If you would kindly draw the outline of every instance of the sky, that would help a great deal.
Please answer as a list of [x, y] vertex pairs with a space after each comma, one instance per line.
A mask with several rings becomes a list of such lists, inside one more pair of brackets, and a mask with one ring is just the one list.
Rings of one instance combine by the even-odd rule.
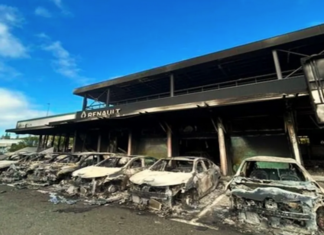
[[324, 0], [273, 0], [269, 1], [251, 0], [180, 0], [176, 1], [172, 0], [95, 0], [0, 0], [0, 135], [4, 134], [5, 129], [14, 128], [17, 121], [37, 117], [80, 111], [82, 104], [82, 98], [72, 94], [75, 88], [137, 72], [221, 50], [316, 25], [324, 22]]

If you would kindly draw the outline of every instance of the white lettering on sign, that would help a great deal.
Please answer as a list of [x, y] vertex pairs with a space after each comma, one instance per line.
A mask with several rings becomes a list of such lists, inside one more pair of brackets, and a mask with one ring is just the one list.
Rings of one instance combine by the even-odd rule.
[[109, 109], [111, 110], [97, 111], [88, 111], [90, 112], [83, 111], [80, 116], [82, 120], [83, 119], [85, 118], [89, 118], [100, 117], [98, 118], [104, 117], [108, 118], [109, 117], [112, 115], [116, 115], [120, 114], [120, 110], [122, 109]]

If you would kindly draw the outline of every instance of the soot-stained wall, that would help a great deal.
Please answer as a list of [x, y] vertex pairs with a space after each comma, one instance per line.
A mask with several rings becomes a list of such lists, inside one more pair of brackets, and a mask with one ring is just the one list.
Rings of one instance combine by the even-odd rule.
[[228, 155], [232, 160], [234, 173], [242, 161], [246, 158], [256, 156], [266, 156], [289, 157], [293, 157], [292, 153], [291, 153], [289, 141], [286, 135], [282, 135], [270, 136], [232, 136], [228, 143]]

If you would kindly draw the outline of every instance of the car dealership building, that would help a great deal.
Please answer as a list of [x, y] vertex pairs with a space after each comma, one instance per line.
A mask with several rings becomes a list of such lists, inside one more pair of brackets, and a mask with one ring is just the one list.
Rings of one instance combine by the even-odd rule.
[[184, 155], [200, 155], [208, 157], [220, 166], [225, 175], [233, 173], [243, 158], [258, 155], [292, 157], [306, 165], [324, 159], [324, 139], [323, 135], [324, 111], [323, 79], [324, 73], [324, 24], [314, 27], [210, 54], [141, 72], [75, 89], [73, 93], [83, 99], [79, 112], [19, 121], [15, 129], [6, 130], [18, 134], [31, 134], [40, 136], [40, 149], [48, 143], [53, 136], [61, 136], [57, 147], [60, 152], [66, 150], [69, 138], [74, 137], [73, 151], [95, 151], [126, 152], [130, 154], [142, 154], [160, 157]]

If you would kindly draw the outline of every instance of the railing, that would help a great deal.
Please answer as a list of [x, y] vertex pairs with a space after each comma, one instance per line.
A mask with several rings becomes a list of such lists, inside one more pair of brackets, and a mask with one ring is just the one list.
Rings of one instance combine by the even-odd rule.
[[[208, 91], [213, 90], [218, 90], [233, 87], [237, 87], [245, 85], [255, 84], [264, 82], [277, 80], [276, 72], [269, 74], [241, 79], [236, 80], [217, 83], [201, 86], [190, 88], [178, 90], [174, 90], [174, 96], [178, 96], [183, 95]], [[153, 95], [134, 98], [132, 99], [121, 100], [116, 102], [110, 102], [111, 106], [127, 104], [132, 103], [145, 101], [164, 98], [170, 97], [170, 92], [164, 92], [166, 93], [161, 93]], [[105, 103], [91, 106], [91, 107], [95, 107], [100, 108], [106, 107]], [[300, 76], [304, 74], [301, 72], [292, 77], [286, 78], [287, 79], [292, 79]], [[287, 75], [293, 71], [293, 70], [282, 72], [283, 76]], [[96, 109], [92, 108], [90, 109]]]

